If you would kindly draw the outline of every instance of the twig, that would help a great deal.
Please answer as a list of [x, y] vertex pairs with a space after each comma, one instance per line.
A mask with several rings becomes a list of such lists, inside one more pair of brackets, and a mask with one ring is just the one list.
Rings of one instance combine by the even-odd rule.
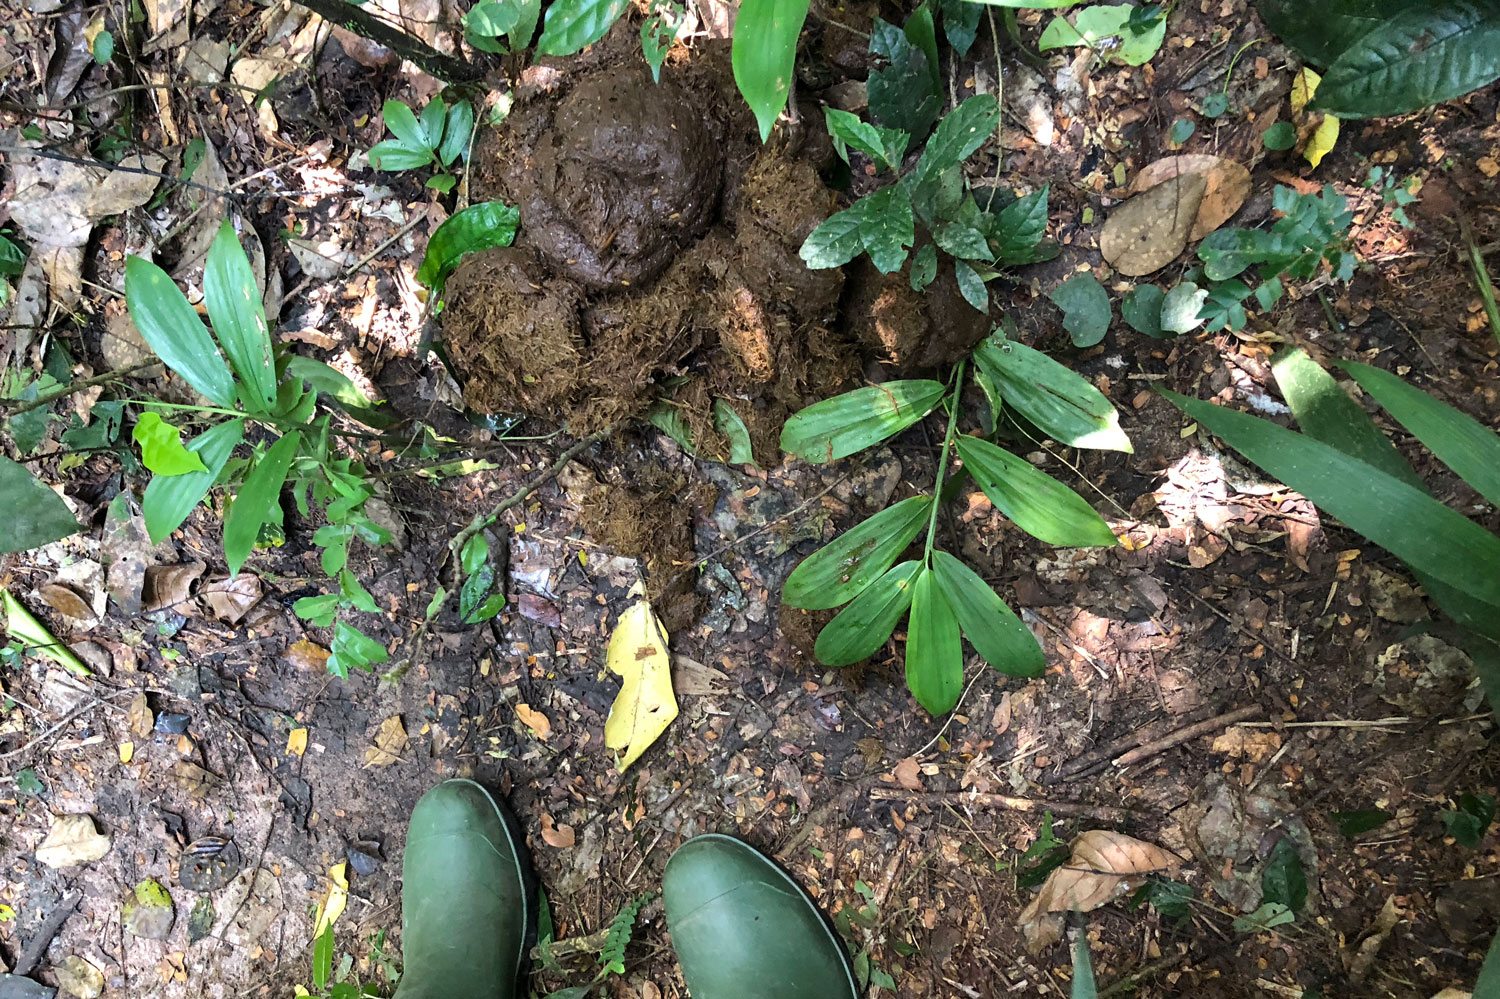
[[102, 698], [92, 695], [89, 703], [74, 709], [59, 721], [19, 748], [0, 755], [0, 760], [10, 759], [22, 755], [43, 745], [73, 721], [97, 707], [103, 706], [118, 707], [109, 703], [110, 699], [127, 693], [134, 694], [139, 691], [132, 688], [113, 691]]
[[1127, 753], [1114, 761], [1115, 768], [1123, 768], [1145, 760], [1201, 735], [1214, 732], [1263, 712], [1259, 705], [1249, 705], [1177, 730]]
[[965, 791], [953, 793], [933, 792], [916, 792], [876, 787], [870, 793], [872, 800], [908, 800], [934, 804], [942, 803], [1004, 809], [1032, 813], [1051, 812], [1057, 815], [1070, 815], [1093, 818], [1105, 822], [1120, 824], [1128, 822], [1139, 814], [1134, 810], [1113, 806], [1099, 806], [1076, 802], [1015, 797], [1006, 795]]
[[109, 371], [78, 382], [74, 382], [55, 391], [15, 407], [4, 406], [7, 417], [13, 417], [47, 405], [55, 401], [87, 388], [114, 380], [142, 369], [162, 365], [160, 359], [154, 359], [141, 362], [122, 368]]
[[18, 955], [12, 974], [19, 977], [26, 977], [37, 967], [52, 941], [68, 918], [72, 915], [82, 898], [82, 893], [75, 891], [61, 899], [52, 909], [38, 927], [34, 935]]
[[1177, 954], [1156, 960], [1117, 980], [1097, 993], [1098, 999], [1106, 999], [1113, 996], [1134, 992], [1137, 986], [1145, 980], [1183, 961], [1187, 955]]
[[[1156, 722], [1112, 741], [1071, 760], [1059, 769], [1058, 779], [1065, 781], [1079, 779], [1105, 767], [1114, 757], [1134, 749], [1148, 740], [1172, 730], [1161, 722]], [[1202, 720], [1217, 710], [1217, 706], [1209, 705], [1187, 713], [1186, 717], [1166, 719], [1167, 724], [1192, 724]]]
[[[1335, 719], [1277, 722], [1267, 721], [1250, 721], [1237, 723], [1237, 727], [1272, 728], [1332, 728], [1365, 729], [1382, 728], [1388, 726], [1428, 722], [1405, 716], [1393, 716], [1377, 719]], [[1478, 720], [1492, 721], [1492, 716], [1487, 713], [1456, 718], [1439, 720], [1434, 724], [1449, 725]]]
[[299, 4], [319, 15], [332, 24], [343, 27], [362, 37], [383, 45], [422, 69], [447, 82], [456, 83], [478, 80], [485, 75], [485, 68], [436, 50], [424, 42], [392, 26], [365, 9], [343, 0], [299, 0]]

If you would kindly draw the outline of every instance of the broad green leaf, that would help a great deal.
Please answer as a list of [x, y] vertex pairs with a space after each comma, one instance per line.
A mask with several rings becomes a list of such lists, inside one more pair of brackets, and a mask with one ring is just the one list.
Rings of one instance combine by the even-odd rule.
[[501, 202], [493, 201], [473, 205], [455, 214], [439, 226], [431, 238], [417, 274], [418, 281], [440, 295], [445, 282], [465, 254], [492, 248], [509, 246], [514, 239], [519, 222], [519, 210]]
[[1080, 273], [1073, 276], [1054, 289], [1048, 296], [1063, 312], [1063, 326], [1069, 331], [1074, 345], [1081, 348], [1095, 345], [1101, 341], [1108, 329], [1112, 314], [1108, 294], [1091, 273]]
[[8, 638], [20, 641], [26, 653], [43, 656], [76, 675], [85, 677], [93, 675], [91, 670], [70, 650], [68, 646], [59, 640], [39, 621], [7, 590], [0, 590], [0, 599], [5, 611], [5, 630]]
[[877, 68], [870, 70], [867, 81], [867, 92], [871, 118], [877, 125], [906, 131], [916, 142], [925, 138], [940, 114], [944, 99], [941, 89], [935, 82], [926, 52], [901, 29], [877, 17], [872, 26], [869, 50], [876, 58]]
[[993, 255], [985, 234], [975, 227], [959, 223], [938, 224], [932, 231], [934, 242], [942, 249], [954, 257], [965, 259], [989, 261]]
[[1304, 870], [1297, 851], [1290, 838], [1284, 837], [1276, 842], [1261, 876], [1261, 882], [1264, 901], [1283, 905], [1293, 912], [1299, 912], [1306, 904], [1308, 889]]
[[1071, 948], [1073, 975], [1070, 990], [1070, 999], [1098, 999], [1098, 989], [1086, 932], [1079, 932], [1071, 939]]
[[979, 312], [988, 314], [989, 310], [988, 290], [982, 277], [970, 264], [963, 260], [955, 260], [955, 278], [961, 294], [965, 301]]
[[848, 602], [885, 573], [927, 524], [933, 498], [922, 494], [896, 503], [836, 538], [800, 563], [788, 577], [782, 591], [782, 601], [789, 606], [811, 610], [830, 609]]
[[384, 124], [397, 139], [410, 150], [430, 149], [436, 143], [429, 143], [426, 133], [410, 107], [400, 101], [386, 100], [382, 108], [382, 116]]
[[301, 442], [301, 432], [295, 430], [286, 434], [264, 453], [251, 469], [224, 518], [224, 551], [230, 574], [237, 574], [252, 551], [261, 527], [271, 515]]
[[981, 438], [959, 436], [957, 450], [967, 469], [996, 508], [1028, 533], [1049, 544], [1072, 547], [1113, 546], [1118, 542], [1105, 521], [1075, 492], [1024, 460]]
[[422, 145], [435, 151], [442, 142], [446, 119], [447, 106], [441, 98], [434, 97], [424, 108], [418, 120], [422, 135]]
[[913, 579], [922, 566], [920, 562], [913, 560], [896, 565], [865, 589], [823, 628], [816, 641], [814, 652], [818, 660], [825, 665], [839, 667], [859, 662], [871, 656], [883, 646], [911, 605]]
[[557, 0], [547, 10], [542, 34], [535, 47], [538, 55], [571, 55], [602, 38], [629, 6], [628, 0]]
[[372, 147], [367, 154], [370, 164], [374, 169], [388, 171], [397, 171], [421, 168], [430, 165], [434, 159], [434, 152], [424, 147], [413, 148], [398, 140], [385, 140]]
[[738, 411], [726, 400], [717, 397], [713, 403], [713, 416], [715, 429], [729, 441], [730, 446], [729, 463], [755, 465], [750, 431]]
[[1328, 66], [1351, 44], [1407, 4], [1410, 0], [1322, 0], [1316, 3], [1305, 0], [1258, 0], [1256, 7], [1264, 23], [1288, 46], [1309, 61], [1321, 66]]
[[945, 714], [957, 704], [963, 685], [963, 654], [958, 620], [939, 587], [932, 571], [923, 569], [914, 581], [906, 650], [906, 677], [908, 687], [920, 705], [934, 716]]
[[1057, 9], [1073, 6], [1081, 0], [967, 0], [967, 1], [996, 7], [1022, 9]]
[[1284, 151], [1290, 149], [1296, 144], [1297, 138], [1296, 130], [1291, 122], [1279, 121], [1271, 125], [1261, 134], [1262, 142], [1266, 149], [1273, 151]]
[[665, 10], [658, 8], [642, 22], [640, 33], [643, 54], [651, 70], [654, 82], [660, 83], [660, 71], [666, 57], [675, 39], [676, 26], [679, 22], [669, 16]]
[[960, 57], [966, 56], [977, 38], [979, 23], [984, 13], [981, 5], [963, 0], [938, 0], [938, 8], [942, 15], [945, 35], [950, 45]]
[[997, 594], [973, 569], [951, 554], [935, 550], [932, 555], [933, 571], [937, 582], [969, 642], [991, 667], [1007, 675], [1028, 677], [1040, 675], [1046, 665], [1043, 651], [1033, 635]]
[[1010, 203], [997, 214], [990, 236], [997, 243], [994, 258], [999, 266], [1016, 266], [1047, 258], [1045, 254], [1038, 251], [1046, 232], [1050, 186], [1044, 187]]
[[756, 117], [762, 142], [767, 140], [778, 116], [786, 106], [793, 74], [797, 44], [809, 7], [809, 0], [742, 0], [734, 26], [731, 57], [733, 74], [737, 87]]
[[381, 428], [392, 426], [399, 421], [379, 407], [380, 403], [372, 402], [347, 376], [323, 362], [299, 355], [291, 355], [287, 360], [286, 371], [289, 378], [302, 381], [315, 393], [330, 396], [349, 414], [366, 425]]
[[341, 599], [340, 595], [336, 593], [302, 597], [293, 603], [292, 609], [295, 615], [319, 627], [326, 627], [332, 624]]
[[79, 530], [79, 525], [62, 497], [39, 481], [23, 466], [0, 454], [0, 509], [6, 510], [6, 529], [0, 532], [0, 552], [11, 553], [37, 548], [73, 534]]
[[461, 100], [447, 110], [443, 139], [437, 150], [438, 159], [444, 167], [449, 166], [466, 151], [475, 121], [474, 111], [469, 101]]
[[180, 526], [216, 481], [235, 448], [243, 440], [244, 420], [235, 419], [218, 425], [204, 432], [187, 445], [187, 450], [198, 455], [206, 470], [168, 477], [154, 477], [146, 488], [142, 502], [142, 514], [152, 544], [160, 543]]
[[897, 129], [882, 128], [863, 121], [855, 114], [825, 106], [825, 123], [838, 155], [848, 163], [847, 147], [852, 147], [867, 155], [879, 165], [891, 169], [899, 169], [910, 139], [908, 134]]
[[930, 84], [940, 91], [943, 84], [937, 44], [936, 29], [931, 0], [923, 0], [908, 17], [903, 27], [903, 33], [910, 42], [925, 54]]
[[665, 400], [658, 400], [647, 413], [647, 421], [669, 436], [689, 454], [696, 454], [696, 447], [693, 440], [692, 429], [678, 407]]
[[920, 292], [936, 278], [937, 260], [936, 249], [932, 243], [924, 243], [922, 247], [913, 255], [911, 265], [908, 270], [909, 283], [913, 290]]
[[934, 380], [915, 379], [895, 381], [856, 389], [814, 404], [796, 413], [787, 420], [781, 435], [781, 448], [788, 453], [814, 463], [830, 462], [850, 455], [888, 439], [921, 419], [935, 407], [946, 390], [943, 384]]
[[370, 671], [372, 664], [386, 662], [389, 658], [388, 652], [382, 644], [342, 620], [335, 624], [335, 632], [326, 666], [329, 673], [346, 679], [350, 669], [355, 668]]
[[881, 273], [892, 273], [900, 268], [915, 237], [911, 202], [901, 184], [893, 184], [864, 197], [826, 220], [810, 233], [798, 253], [810, 269], [822, 269], [840, 266], [852, 260], [862, 252], [869, 252], [872, 261]]
[[1498, 930], [1489, 947], [1471, 996], [1481, 999], [1489, 999], [1500, 994], [1500, 932]]
[[177, 476], [193, 472], [206, 472], [207, 468], [198, 454], [185, 448], [182, 443], [180, 429], [163, 421], [157, 412], [148, 411], [141, 414], [132, 433], [132, 438], [141, 448], [142, 462], [149, 471], [161, 476]]
[[[1038, 42], [1038, 49], [1043, 52], [1057, 48], [1085, 45], [1108, 57], [1132, 66], [1145, 64], [1156, 54], [1165, 39], [1166, 18], [1159, 19], [1143, 31], [1136, 32], [1127, 28], [1133, 8], [1130, 4], [1090, 6], [1079, 11], [1071, 23], [1062, 15], [1056, 16], [1043, 32]], [[1107, 48], [1104, 43], [1111, 38], [1115, 43]]]
[[240, 382], [241, 396], [250, 412], [266, 412], [275, 404], [277, 382], [270, 335], [261, 298], [246, 254], [229, 220], [224, 221], [208, 253], [204, 271], [204, 301], [217, 339]]
[[920, 184], [963, 162], [992, 135], [1000, 111], [994, 95], [982, 94], [968, 98], [945, 115], [926, 144], [912, 179], [914, 184]]
[[1246, 414], [1164, 391], [1164, 395], [1193, 419], [1275, 477], [1360, 534], [1408, 562], [1413, 567], [1484, 602], [1500, 606], [1500, 539], [1412, 486], [1329, 445]]
[[507, 35], [517, 27], [521, 16], [521, 5], [514, 2], [499, 2], [499, 0], [481, 0], [466, 13], [462, 20], [466, 31], [482, 38], [492, 39]]
[[379, 609], [369, 591], [361, 584], [356, 576], [346, 568], [339, 571], [338, 578], [341, 596], [348, 601], [353, 608], [360, 611], [370, 613], [378, 613]]
[[1134, 452], [1131, 443], [1119, 426], [1118, 413], [1105, 397], [1086, 379], [1044, 354], [1017, 342], [1007, 341], [999, 343], [990, 338], [975, 350], [975, 361], [993, 380], [1007, 404], [1018, 411], [1050, 437], [1068, 446]]
[[1132, 289], [1123, 299], [1121, 307], [1122, 318], [1131, 328], [1150, 337], [1159, 338], [1163, 336], [1161, 321], [1162, 306], [1165, 295], [1161, 288], [1153, 284], [1141, 284]]
[[0, 274], [19, 276], [24, 270], [26, 254], [18, 245], [5, 235], [0, 234]]
[[1333, 812], [1332, 817], [1337, 824], [1342, 835], [1351, 839], [1381, 827], [1396, 816], [1381, 809], [1365, 809], [1348, 812]]
[[236, 397], [233, 376], [203, 323], [171, 278], [158, 266], [139, 256], [129, 255], [126, 262], [126, 298], [129, 314], [147, 343], [162, 361], [198, 392], [217, 406], [233, 407]]
[[1416, 437], [1461, 478], [1494, 505], [1500, 505], [1500, 437], [1472, 417], [1441, 402], [1390, 373], [1362, 363], [1343, 362], [1338, 365], [1390, 413], [1392, 417]]
[[1200, 317], [1203, 305], [1207, 298], [1208, 290], [1199, 288], [1194, 282], [1184, 281], [1174, 286], [1166, 292], [1161, 305], [1161, 329], [1166, 332], [1181, 334], [1189, 332], [1201, 325], [1203, 321]]

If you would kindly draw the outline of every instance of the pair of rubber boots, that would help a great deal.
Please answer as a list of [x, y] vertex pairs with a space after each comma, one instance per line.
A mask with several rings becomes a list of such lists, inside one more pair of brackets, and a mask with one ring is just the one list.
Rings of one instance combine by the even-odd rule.
[[[395, 999], [511, 999], [524, 994], [525, 953], [534, 934], [530, 919], [533, 878], [523, 852], [519, 832], [508, 812], [481, 786], [469, 780], [450, 780], [425, 793], [411, 816], [403, 864], [403, 973]], [[738, 840], [722, 835], [702, 835], [686, 841], [670, 858], [661, 885], [667, 924], [691, 999], [857, 999], [858, 991], [845, 950], [805, 893], [772, 861]]]

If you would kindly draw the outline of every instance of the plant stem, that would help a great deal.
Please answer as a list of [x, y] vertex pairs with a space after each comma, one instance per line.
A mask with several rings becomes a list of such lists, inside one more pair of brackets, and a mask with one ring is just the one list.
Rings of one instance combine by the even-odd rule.
[[1226, 71], [1225, 78], [1221, 93], [1227, 97], [1227, 93], [1231, 80], [1233, 71], [1238, 61], [1245, 51], [1254, 46], [1261, 43], [1262, 39], [1256, 38], [1247, 42], [1238, 49], [1232, 58]]
[[959, 360], [955, 370], [953, 385], [949, 399], [949, 419], [937, 469], [936, 478], [923, 557], [924, 563], [930, 569], [937, 522], [949, 453], [954, 439], [966, 361]]
[[139, 370], [161, 364], [159, 360], [153, 359], [122, 368], [106, 372], [81, 381], [71, 383], [53, 392], [40, 396], [35, 400], [18, 405], [13, 408], [6, 407], [8, 417], [13, 417], [47, 405], [55, 401], [87, 388], [114, 380]]

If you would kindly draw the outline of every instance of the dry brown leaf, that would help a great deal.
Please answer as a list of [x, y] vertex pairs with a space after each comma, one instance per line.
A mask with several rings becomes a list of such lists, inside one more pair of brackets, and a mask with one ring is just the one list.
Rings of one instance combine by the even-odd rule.
[[67, 586], [55, 582], [44, 584], [39, 587], [37, 592], [44, 602], [75, 623], [82, 624], [96, 620], [93, 610], [79, 594]]
[[202, 798], [223, 782], [218, 776], [190, 762], [183, 760], [175, 764], [173, 770], [174, 777], [181, 783], [185, 791], [193, 798]]
[[1281, 748], [1281, 736], [1273, 731], [1257, 731], [1237, 726], [1233, 726], [1214, 738], [1211, 751], [1237, 758], [1243, 757], [1253, 762], [1263, 762]]
[[1048, 875], [1039, 893], [1018, 916], [1018, 923], [1026, 939], [1028, 949], [1033, 955], [1060, 938], [1063, 926], [1063, 913], [1069, 911], [1087, 912], [1097, 908], [1124, 892], [1137, 887], [1148, 873], [1172, 870], [1183, 862], [1179, 856], [1154, 845], [1108, 830], [1090, 830], [1073, 839], [1069, 861]]
[[232, 578], [213, 582], [204, 587], [199, 595], [214, 616], [228, 624], [235, 625], [249, 612], [262, 597], [262, 587], [258, 576], [248, 573], [242, 573]]
[[205, 572], [206, 564], [196, 560], [192, 562], [168, 566], [154, 566], [146, 568], [142, 593], [143, 609], [147, 612], [166, 610], [188, 617], [197, 612], [191, 596], [191, 585]]
[[999, 705], [995, 708], [992, 718], [992, 724], [995, 730], [995, 735], [1003, 735], [1010, 726], [1012, 718], [1012, 701], [1011, 692], [1003, 692]]
[[1206, 184], [1188, 240], [1196, 241], [1223, 225], [1238, 211], [1250, 194], [1251, 180], [1248, 169], [1238, 162], [1209, 154], [1184, 154], [1158, 159], [1142, 169], [1130, 184], [1130, 192], [1137, 194], [1181, 175], [1198, 174], [1205, 179]]
[[366, 766], [387, 766], [398, 762], [408, 746], [408, 738], [400, 716], [391, 716], [382, 722], [374, 738], [374, 745], [366, 749], [365, 756]]
[[924, 786], [921, 781], [919, 764], [915, 757], [906, 757], [899, 761], [893, 770], [893, 774], [897, 781], [903, 788], [915, 791], [922, 790]]
[[545, 742], [550, 737], [551, 729], [551, 723], [547, 716], [540, 711], [534, 709], [523, 702], [516, 705], [516, 713], [521, 722], [534, 732], [538, 739]]
[[543, 813], [541, 818], [542, 828], [542, 838], [547, 844], [555, 848], [563, 849], [573, 847], [576, 840], [575, 831], [572, 826], [563, 824], [556, 824], [549, 814]]
[[132, 734], [141, 738], [149, 737], [154, 727], [154, 715], [150, 708], [146, 694], [138, 693], [133, 698], [128, 709], [129, 728]]
[[1120, 273], [1129, 276], [1143, 276], [1165, 267], [1179, 256], [1186, 246], [1207, 185], [1206, 179], [1197, 173], [1173, 178], [1134, 196], [1112, 211], [1100, 234], [1099, 246], [1102, 257]]
[[1396, 904], [1394, 895], [1388, 896], [1382, 909], [1378, 915], [1368, 937], [1362, 941], [1356, 950], [1344, 952], [1351, 982], [1362, 982], [1373, 968], [1377, 956], [1386, 939], [1405, 914]]
[[50, 867], [58, 868], [87, 863], [102, 858], [110, 849], [109, 837], [97, 831], [92, 816], [85, 814], [70, 814], [55, 816], [47, 835], [35, 851], [36, 860]]
[[301, 670], [320, 672], [325, 670], [330, 651], [304, 638], [290, 645], [283, 655], [288, 663]]
[[677, 694], [692, 696], [721, 695], [729, 692], [729, 676], [720, 670], [679, 654], [671, 654], [672, 683]]

